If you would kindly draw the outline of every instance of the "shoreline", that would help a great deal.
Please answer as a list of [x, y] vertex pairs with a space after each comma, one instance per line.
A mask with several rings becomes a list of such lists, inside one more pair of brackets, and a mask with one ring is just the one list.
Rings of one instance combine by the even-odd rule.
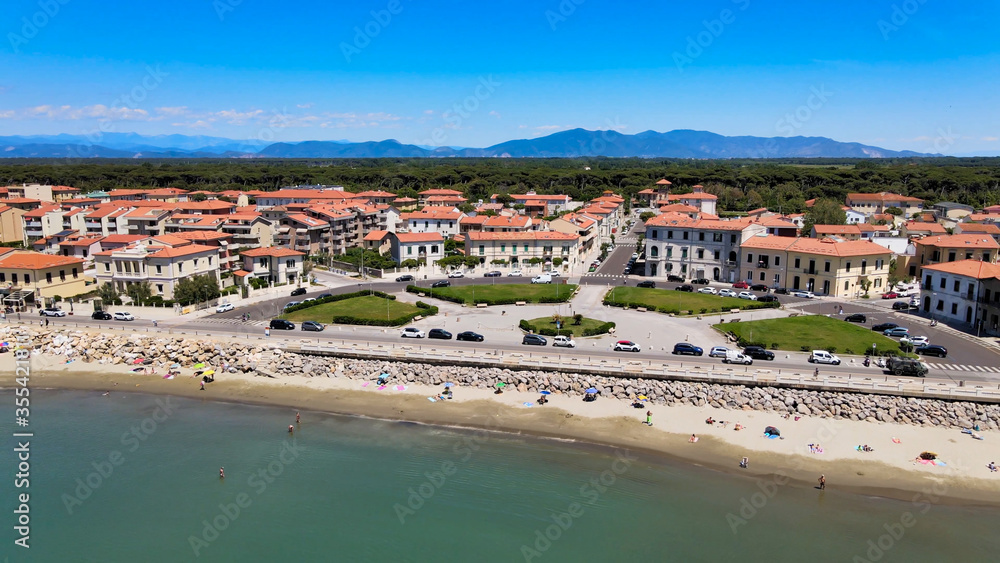
[[[486, 430], [541, 439], [572, 441], [583, 447], [627, 448], [654, 462], [662, 460], [696, 466], [738, 478], [770, 482], [787, 479], [792, 486], [814, 488], [819, 474], [825, 474], [830, 490], [911, 502], [982, 507], [1000, 507], [1000, 473], [990, 473], [984, 464], [1000, 459], [1000, 446], [990, 442], [998, 437], [988, 432], [985, 441], [976, 441], [956, 430], [803, 416], [798, 422], [771, 413], [678, 405], [654, 405], [635, 410], [625, 401], [604, 397], [591, 404], [562, 394], [549, 395], [550, 405], [525, 407], [524, 402], [534, 403], [538, 396], [511, 390], [495, 396], [491, 389], [455, 387], [455, 400], [428, 402], [441, 388], [405, 383], [406, 390], [396, 391], [394, 383], [382, 391], [347, 378], [290, 376], [274, 379], [246, 374], [219, 374], [203, 393], [189, 371], [173, 380], [130, 372], [128, 366], [64, 361], [58, 356], [33, 355], [32, 389], [127, 392], [273, 407], [286, 407], [293, 410], [409, 422], [468, 431]], [[947, 466], [924, 466], [911, 460], [923, 450], [939, 451]], [[0, 388], [13, 388], [13, 353], [0, 358], [6, 376], [0, 376]], [[780, 428], [784, 437], [778, 441], [763, 438], [763, 427], [770, 425]], [[855, 452], [850, 444], [873, 444], [875, 453]], [[725, 427], [705, 424], [707, 416], [732, 421]], [[821, 443], [824, 454], [809, 454], [808, 443]], [[653, 411], [653, 427], [644, 425], [646, 409]], [[738, 463], [743, 456], [750, 457], [749, 469], [739, 469]], [[697, 444], [687, 442], [692, 433], [699, 435]], [[746, 428], [742, 432], [732, 430], [737, 421]], [[899, 437], [902, 443], [892, 443], [888, 437]]]

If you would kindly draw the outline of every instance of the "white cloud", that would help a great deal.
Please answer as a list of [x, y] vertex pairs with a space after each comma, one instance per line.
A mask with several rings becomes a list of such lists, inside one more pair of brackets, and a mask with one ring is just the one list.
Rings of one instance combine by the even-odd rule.
[[0, 111], [0, 119], [6, 119], [13, 118], [15, 114], [16, 113], [12, 110], [9, 110], [5, 111]]
[[297, 104], [296, 107], [300, 109], [306, 109], [310, 108], [315, 104], [311, 103], [306, 103], [302, 104]]
[[183, 116], [189, 114], [189, 108], [186, 106], [177, 106], [173, 107], [161, 107], [155, 108], [155, 111], [161, 114], [169, 116]]
[[496, 117], [497, 119], [501, 119], [501, 114], [498, 112], [494, 110], [491, 110], [488, 114], [488, 115]]
[[1000, 140], [1000, 137], [992, 136], [988, 136], [986, 137], [982, 137], [981, 140], [983, 141], [994, 142]]

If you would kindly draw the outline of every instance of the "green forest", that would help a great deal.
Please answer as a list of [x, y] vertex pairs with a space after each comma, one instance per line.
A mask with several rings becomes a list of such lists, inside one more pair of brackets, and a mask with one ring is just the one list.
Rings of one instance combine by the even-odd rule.
[[789, 212], [802, 212], [806, 199], [827, 197], [842, 201], [847, 193], [889, 191], [921, 198], [929, 202], [950, 201], [981, 207], [1000, 203], [1000, 158], [943, 158], [864, 160], [822, 159], [734, 160], [609, 159], [601, 158], [557, 159], [377, 159], [227, 160], [44, 160], [16, 159], [0, 160], [0, 181], [5, 185], [33, 183], [75, 186], [85, 192], [129, 188], [174, 187], [191, 190], [273, 190], [296, 184], [338, 184], [353, 192], [380, 188], [409, 196], [428, 188], [460, 189], [473, 202], [499, 192], [522, 193], [530, 189], [540, 193], [565, 193], [579, 200], [594, 198], [607, 189], [626, 196], [653, 186], [657, 179], [668, 178], [678, 194], [698, 183], [719, 197], [719, 210], [739, 212], [762, 207]]

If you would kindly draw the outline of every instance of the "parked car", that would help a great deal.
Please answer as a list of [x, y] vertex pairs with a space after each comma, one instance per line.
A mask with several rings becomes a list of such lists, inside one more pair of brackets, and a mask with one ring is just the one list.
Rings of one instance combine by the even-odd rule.
[[700, 288], [697, 291], [700, 293], [706, 294], [710, 294], [714, 295], [717, 294], [717, 290], [715, 288], [708, 286]]
[[892, 305], [892, 310], [908, 310], [911, 306], [905, 301], [895, 301]]
[[908, 336], [909, 332], [908, 328], [902, 327], [895, 327], [883, 331], [883, 335], [890, 337], [897, 337]]
[[614, 351], [640, 352], [641, 350], [639, 345], [631, 341], [621, 340], [616, 342], [613, 348]]
[[883, 294], [882, 294], [881, 298], [884, 299], [895, 299], [899, 297], [899, 294], [895, 292], [887, 292]]
[[801, 298], [805, 298], [810, 299], [815, 298], [815, 294], [812, 291], [796, 290], [791, 292], [791, 295]]
[[287, 310], [297, 305], [301, 304], [301, 302], [299, 301], [290, 301], [284, 305], [283, 310]]
[[738, 293], [735, 291], [727, 288], [723, 288], [718, 291], [718, 295], [724, 297], [737, 297]]
[[269, 324], [269, 329], [282, 330], [294, 330], [296, 326], [292, 322], [282, 319], [272, 319]]
[[455, 338], [458, 341], [465, 341], [480, 342], [484, 341], [484, 336], [478, 333], [470, 331], [463, 331], [465, 332], [458, 333]]
[[115, 312], [113, 315], [113, 320], [126, 321], [134, 321], [135, 317], [131, 313], [125, 312]]
[[738, 298], [743, 299], [745, 299], [755, 301], [757, 300], [757, 296], [751, 292], [747, 291], [743, 291], [738, 293]]
[[668, 283], [669, 282], [684, 282], [685, 280], [684, 276], [674, 275], [672, 274], [667, 276]]
[[318, 299], [322, 299], [326, 298], [333, 297], [333, 294], [329, 293], [322, 293], [315, 298]]
[[499, 271], [492, 271], [484, 274], [484, 277], [501, 277], [502, 273]]
[[753, 359], [735, 350], [729, 350], [725, 358], [723, 358], [723, 363], [735, 364], [750, 365], [753, 363]]
[[508, 273], [508, 277], [521, 277], [522, 273], [520, 269], [515, 269]]
[[638, 259], [639, 255], [638, 253], [633, 253], [631, 256], [632, 260]]
[[773, 293], [778, 294], [787, 294], [789, 293], [787, 289], [788, 288], [777, 288], [773, 290]]
[[447, 280], [440, 280], [431, 284], [431, 288], [433, 288], [450, 287], [451, 283]]
[[915, 296], [910, 298], [909, 304], [911, 308], [915, 308], [919, 307], [919, 297]]
[[748, 346], [743, 349], [743, 354], [754, 359], [760, 359], [769, 361], [773, 361], [775, 357], [774, 353], [765, 349], [760, 346]]
[[576, 347], [576, 343], [571, 337], [563, 335], [556, 335], [553, 340], [553, 347], [563, 347], [574, 348]]
[[461, 271], [454, 271], [449, 273], [448, 274], [448, 278], [463, 278], [465, 277], [463, 272]]
[[938, 345], [928, 345], [930, 344], [917, 347], [915, 350], [916, 353], [922, 355], [931, 355], [943, 358], [947, 357], [947, 350], [945, 347]]
[[95, 311], [92, 315], [91, 319], [98, 320], [112, 320], [112, 315], [105, 311]]
[[430, 330], [427, 334], [427, 338], [432, 339], [441, 339], [448, 340], [452, 339], [453, 335], [449, 332], [443, 329], [435, 328]]
[[758, 301], [761, 302], [780, 302], [778, 298], [776, 296], [772, 295], [765, 295], [758, 297]]
[[690, 282], [693, 284], [700, 285], [708, 285], [710, 282], [710, 280], [706, 278], [696, 278], [698, 279], [694, 279]]
[[312, 331], [319, 332], [324, 330], [325, 326], [319, 322], [311, 321], [303, 321], [300, 326], [302, 331]]
[[750, 290], [754, 291], [758, 291], [766, 293], [769, 292], [769, 287], [765, 284], [754, 284], [750, 286]]
[[559, 272], [555, 270], [550, 270], [542, 273], [542, 275], [548, 275], [552, 277], [559, 277]]
[[306, 298], [300, 303], [304, 304], [316, 301], [318, 299], [314, 298]]
[[307, 292], [306, 288], [302, 287], [300, 287], [295, 289], [291, 291], [291, 296], [297, 296], [306, 294]]
[[235, 308], [234, 304], [230, 303], [224, 303], [219, 305], [218, 305], [216, 309], [216, 313], [223, 313], [234, 310]]
[[866, 315], [858, 313], [856, 314], [851, 314], [846, 316], [844, 320], [848, 322], [861, 323], [866, 323], [867, 319]]
[[924, 346], [929, 344], [929, 338], [926, 336], [911, 336], [907, 335], [900, 339], [900, 344], [912, 346]]
[[882, 332], [889, 329], [898, 327], [899, 325], [895, 323], [888, 322], [884, 323], [881, 323], [873, 326], [872, 329], [873, 331]]
[[703, 349], [688, 343], [678, 343], [673, 347], [672, 354], [677, 355], [686, 355], [703, 356]]
[[66, 316], [66, 312], [60, 309], [56, 308], [47, 308], [41, 310], [41, 316], [58, 317], [62, 317]]
[[733, 288], [740, 289], [748, 289], [750, 288], [750, 284], [745, 281], [736, 281], [732, 286]]
[[531, 279], [531, 284], [548, 284], [552, 283], [552, 277], [548, 275], [544, 274], [535, 277]]
[[525, 334], [522, 339], [522, 345], [530, 345], [547, 346], [547, 340], [543, 337], [539, 335], [533, 334]]
[[426, 336], [423, 330], [413, 327], [405, 327], [401, 333], [401, 337], [406, 338], [423, 338]]
[[399, 276], [394, 280], [397, 282], [413, 282], [415, 279], [413, 275], [408, 274], [404, 274], [404, 275]]
[[639, 282], [636, 287], [641, 288], [655, 288], [655, 281], [645, 280], [640, 282]]
[[692, 292], [694, 291], [694, 287], [689, 284], [685, 284], [675, 287], [676, 292], [677, 291], [688, 292]]
[[809, 363], [826, 364], [838, 365], [842, 362], [838, 357], [824, 350], [813, 350], [811, 355], [808, 359]]
[[726, 347], [718, 346], [714, 346], [709, 352], [708, 356], [712, 358], [725, 358], [730, 350]]

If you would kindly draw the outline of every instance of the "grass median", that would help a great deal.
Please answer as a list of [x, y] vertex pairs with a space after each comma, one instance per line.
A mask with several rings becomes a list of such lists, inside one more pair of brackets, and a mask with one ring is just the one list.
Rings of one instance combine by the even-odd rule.
[[519, 325], [522, 329], [548, 336], [563, 335], [576, 337], [587, 336], [594, 336], [608, 333], [610, 329], [615, 328], [615, 323], [591, 318], [583, 317], [578, 325], [573, 317], [561, 317], [561, 328], [557, 329], [557, 321], [552, 315], [529, 320], [522, 320]]
[[[300, 322], [309, 320], [326, 323], [333, 322], [337, 319], [353, 318], [362, 321], [384, 321], [403, 318], [418, 314], [423, 310], [412, 304], [373, 295], [365, 295], [342, 300], [323, 303], [284, 314], [280, 317], [295, 322]], [[367, 324], [362, 322], [345, 324]]]
[[778, 303], [768, 303], [729, 297], [721, 297], [716, 295], [672, 290], [629, 287], [612, 288], [605, 296], [604, 303], [614, 306], [642, 307], [660, 312], [676, 314], [683, 311], [687, 311], [692, 314], [720, 312], [727, 312], [732, 309], [739, 309], [746, 310], [772, 308], [779, 307]]
[[758, 345], [772, 349], [796, 351], [826, 350], [834, 353], [855, 354], [860, 355], [872, 351], [874, 343], [876, 355], [891, 353], [902, 356], [898, 342], [872, 330], [867, 326], [847, 322], [842, 319], [817, 315], [804, 316], [743, 322], [715, 324], [714, 328], [726, 333], [733, 333], [740, 339], [741, 345]]
[[429, 297], [471, 305], [482, 303], [493, 305], [513, 304], [517, 302], [536, 303], [556, 303], [569, 301], [578, 285], [555, 283], [554, 284], [525, 284], [469, 285], [435, 288], [408, 286], [407, 291], [413, 293], [423, 293]]

